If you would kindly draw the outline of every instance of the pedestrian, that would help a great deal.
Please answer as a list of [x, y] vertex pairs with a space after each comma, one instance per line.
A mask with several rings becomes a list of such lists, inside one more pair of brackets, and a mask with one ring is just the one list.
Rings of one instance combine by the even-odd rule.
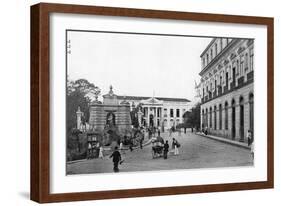
[[103, 154], [103, 150], [104, 150], [102, 146], [100, 146], [99, 149], [99, 158], [103, 159], [104, 155]]
[[186, 135], [186, 127], [184, 127], [184, 132]]
[[152, 136], [152, 132], [151, 128], [148, 128], [149, 140]]
[[251, 130], [248, 130], [247, 134], [248, 142], [248, 146], [250, 146], [251, 152], [251, 157], [253, 161], [254, 159], [254, 140]]
[[115, 150], [111, 155], [110, 158], [113, 158], [113, 171], [115, 172], [119, 172], [119, 168], [118, 167], [119, 163], [121, 160], [121, 155], [119, 151], [118, 152], [118, 148], [116, 145]]
[[251, 145], [251, 153], [252, 161], [254, 161], [254, 138], [252, 137], [251, 143], [250, 147]]
[[133, 150], [133, 140], [131, 138], [129, 141], [129, 148], [132, 153]]
[[193, 127], [191, 127], [191, 131], [193, 134]]
[[164, 156], [163, 154], [165, 160], [166, 158], [167, 160], [167, 155], [169, 150], [169, 146], [168, 141], [167, 139], [164, 145]]
[[178, 147], [180, 146], [178, 142], [174, 137], [173, 139], [172, 146], [174, 149], [174, 155], [179, 155], [179, 151]]
[[90, 159], [92, 151], [92, 146], [90, 142], [88, 144], [87, 157], [87, 159]]
[[169, 137], [173, 136], [172, 135], [172, 128], [170, 128], [169, 131]]
[[248, 146], [250, 146], [252, 138], [251, 131], [249, 130], [248, 129], [247, 134]]
[[158, 136], [160, 136], [160, 129], [158, 129]]

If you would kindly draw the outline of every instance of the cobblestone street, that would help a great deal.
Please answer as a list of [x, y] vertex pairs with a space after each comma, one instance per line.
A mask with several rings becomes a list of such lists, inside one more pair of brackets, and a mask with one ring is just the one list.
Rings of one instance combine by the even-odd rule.
[[[146, 171], [150, 171], [178, 169], [205, 168], [225, 167], [248, 166], [252, 166], [253, 164], [250, 154], [250, 150], [242, 148], [200, 136], [190, 132], [186, 134], [182, 133], [180, 136], [176, 133], [172, 135], [180, 142], [181, 146], [179, 149], [180, 153], [178, 156], [174, 156], [173, 153], [169, 153], [167, 161], [162, 158], [152, 158], [151, 147], [151, 143], [141, 149], [136, 149], [132, 152], [128, 151], [122, 153], [122, 159], [124, 159], [124, 163], [119, 167], [121, 172]], [[102, 159], [93, 159], [67, 163], [67, 168], [68, 174], [104, 173], [112, 172], [113, 166], [112, 160], [107, 156]], [[168, 133], [162, 134], [164, 140], [169, 140], [170, 152], [171, 150], [172, 137], [168, 137]]]

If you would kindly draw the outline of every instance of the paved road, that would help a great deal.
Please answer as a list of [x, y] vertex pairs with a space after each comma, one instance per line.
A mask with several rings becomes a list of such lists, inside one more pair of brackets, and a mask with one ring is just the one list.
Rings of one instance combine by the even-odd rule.
[[[142, 149], [137, 149], [132, 152], [128, 151], [121, 155], [125, 161], [120, 167], [120, 172], [146, 171], [161, 170], [180, 169], [203, 168], [228, 167], [243, 166], [252, 166], [253, 164], [250, 155], [250, 150], [227, 144], [188, 132], [187, 134], [181, 134], [181, 136], [174, 134], [174, 136], [181, 144], [180, 153], [177, 157], [170, 153], [167, 160], [160, 158], [152, 159], [151, 149], [151, 145], [148, 145]], [[67, 164], [67, 168], [68, 174], [105, 173], [112, 172], [113, 162], [108, 156], [103, 159], [98, 159], [86, 160]], [[167, 136], [169, 135], [164, 133], [164, 139], [169, 141], [170, 147], [171, 147], [172, 138]]]

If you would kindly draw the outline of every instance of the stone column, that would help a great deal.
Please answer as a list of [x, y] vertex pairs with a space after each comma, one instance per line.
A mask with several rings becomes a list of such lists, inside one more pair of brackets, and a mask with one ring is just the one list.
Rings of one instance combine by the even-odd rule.
[[148, 105], [147, 110], [147, 126], [150, 126], [150, 107]]
[[157, 127], [157, 107], [155, 107], [154, 110], [154, 126]]
[[80, 129], [81, 123], [81, 118], [83, 114], [83, 111], [82, 113], [79, 106], [78, 109], [76, 113], [77, 117], [77, 129], [81, 130]]
[[140, 128], [142, 126], [142, 122], [141, 121], [143, 113], [142, 113], [140, 109], [139, 110], [137, 113], [138, 117], [138, 121]]
[[236, 123], [235, 121], [236, 129], [236, 135], [235, 139], [239, 141], [240, 139], [240, 107], [239, 102], [237, 103], [236, 101]]

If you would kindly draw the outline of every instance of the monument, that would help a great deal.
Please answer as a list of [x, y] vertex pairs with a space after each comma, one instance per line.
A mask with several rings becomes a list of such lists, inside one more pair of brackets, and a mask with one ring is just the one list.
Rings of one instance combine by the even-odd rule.
[[131, 132], [130, 104], [125, 99], [119, 103], [118, 98], [117, 100], [117, 95], [114, 94], [112, 85], [109, 91], [107, 94], [103, 95], [103, 102], [98, 101], [96, 96], [96, 100], [92, 102], [89, 106], [89, 124], [93, 131], [98, 132], [103, 134], [103, 144], [107, 145], [112, 143], [114, 141], [119, 142], [120, 138], [127, 134]]

